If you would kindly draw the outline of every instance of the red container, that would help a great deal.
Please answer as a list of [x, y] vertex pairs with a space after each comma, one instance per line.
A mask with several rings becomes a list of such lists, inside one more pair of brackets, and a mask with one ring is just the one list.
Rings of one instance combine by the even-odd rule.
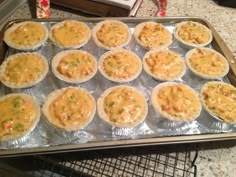
[[49, 18], [50, 16], [50, 0], [36, 0], [36, 14], [37, 18]]

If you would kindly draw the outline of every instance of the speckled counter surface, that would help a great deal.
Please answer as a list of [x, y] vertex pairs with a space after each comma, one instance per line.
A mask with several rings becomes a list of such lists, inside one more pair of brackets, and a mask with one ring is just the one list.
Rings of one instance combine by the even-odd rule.
[[[167, 8], [167, 16], [196, 16], [201, 17], [209, 21], [218, 32], [224, 40], [229, 48], [234, 54], [236, 57], [236, 9], [218, 6], [213, 0], [169, 0]], [[198, 169], [198, 176], [205, 177], [234, 177], [236, 173], [236, 159], [235, 155], [236, 149], [236, 141], [225, 141], [221, 142], [215, 142], [194, 144], [193, 146], [199, 147], [199, 155], [196, 162]], [[9, 20], [21, 18], [30, 18], [34, 16], [34, 5], [24, 4], [11, 15], [8, 19]], [[157, 10], [156, 0], [143, 0], [143, 3], [138, 11], [137, 16], [154, 16]], [[74, 17], [83, 16], [86, 14], [82, 14], [76, 11], [65, 11], [65, 9], [56, 9], [52, 6], [51, 13], [51, 17], [59, 18], [67, 18]], [[180, 148], [176, 144], [176, 149]]]

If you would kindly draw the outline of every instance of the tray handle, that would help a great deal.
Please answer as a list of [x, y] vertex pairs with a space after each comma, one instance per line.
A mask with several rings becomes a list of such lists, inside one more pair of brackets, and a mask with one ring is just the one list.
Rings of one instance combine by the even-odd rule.
[[13, 21], [11, 21], [4, 25], [0, 32], [0, 66], [1, 64], [4, 60], [7, 50], [7, 48], [8, 48], [3, 39], [4, 39], [4, 34], [7, 29], [15, 23], [14, 19]]
[[0, 66], [3, 61], [6, 53], [7, 48], [6, 50], [6, 45], [3, 40], [5, 28], [2, 28], [1, 32], [0, 30]]

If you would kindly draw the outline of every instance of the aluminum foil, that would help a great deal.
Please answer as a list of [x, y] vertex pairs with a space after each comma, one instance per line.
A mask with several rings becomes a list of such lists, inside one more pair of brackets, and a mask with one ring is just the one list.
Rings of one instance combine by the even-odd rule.
[[[165, 136], [187, 135], [213, 133], [232, 132], [236, 132], [236, 126], [234, 125], [224, 123], [216, 119], [210, 115], [203, 109], [199, 118], [193, 121], [187, 122], [175, 122], [164, 118], [154, 111], [150, 101], [151, 90], [160, 82], [153, 79], [143, 71], [142, 71], [141, 75], [135, 80], [131, 82], [125, 83], [125, 85], [133, 86], [142, 92], [146, 96], [149, 111], [146, 120], [141, 124], [132, 128], [121, 128], [113, 127], [102, 120], [101, 120], [96, 113], [92, 122], [85, 128], [79, 131], [72, 132], [68, 132], [55, 128], [47, 122], [42, 113], [40, 121], [34, 130], [27, 135], [17, 140], [8, 142], [0, 142], [0, 149], [29, 148], [55, 146], [65, 144], [74, 144], [85, 143], [94, 141], [98, 142], [109, 141], [124, 139], [135, 139]], [[50, 71], [42, 82], [30, 88], [24, 89], [10, 89], [1, 84], [0, 87], [0, 95], [3, 95], [14, 92], [22, 92], [36, 97], [41, 105], [42, 105], [47, 95], [54, 90], [69, 86], [74, 86], [87, 89], [96, 99], [108, 88], [119, 84], [106, 80], [98, 71], [94, 78], [82, 84], [68, 84], [56, 78], [50, 68]], [[176, 82], [182, 82], [187, 84], [199, 93], [201, 86], [208, 81], [200, 78], [196, 76], [187, 70], [184, 76]], [[49, 63], [50, 64], [54, 55], [62, 51], [48, 40], [43, 46], [36, 50], [47, 58]], [[89, 52], [94, 55], [97, 59], [106, 51], [97, 47], [92, 38], [91, 38], [89, 42], [83, 47], [81, 49]], [[147, 51], [137, 44], [133, 37], [125, 48], [134, 51], [141, 59]], [[184, 58], [186, 53], [188, 50], [181, 47], [177, 41], [173, 38], [173, 42], [170, 46], [169, 49], [178, 53]], [[173, 33], [175, 23], [164, 23], [168, 30]], [[10, 48], [7, 53], [6, 57], [13, 54], [21, 52]], [[128, 23], [132, 34], [137, 23]], [[44, 22], [43, 24], [49, 28], [56, 22]], [[91, 28], [94, 26], [95, 22], [86, 22]], [[228, 82], [230, 81], [226, 77], [221, 79], [221, 81]], [[212, 45], [207, 47], [213, 48]]]

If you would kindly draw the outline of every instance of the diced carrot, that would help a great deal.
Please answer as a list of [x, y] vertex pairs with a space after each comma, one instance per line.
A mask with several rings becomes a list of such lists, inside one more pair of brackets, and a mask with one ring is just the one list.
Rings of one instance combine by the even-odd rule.
[[174, 105], [173, 108], [176, 112], [181, 112], [182, 110], [180, 106]]
[[162, 110], [165, 111], [169, 111], [171, 107], [169, 106], [171, 105], [162, 105]]
[[150, 58], [147, 58], [146, 61], [149, 66], [154, 66], [155, 64], [154, 60]]

